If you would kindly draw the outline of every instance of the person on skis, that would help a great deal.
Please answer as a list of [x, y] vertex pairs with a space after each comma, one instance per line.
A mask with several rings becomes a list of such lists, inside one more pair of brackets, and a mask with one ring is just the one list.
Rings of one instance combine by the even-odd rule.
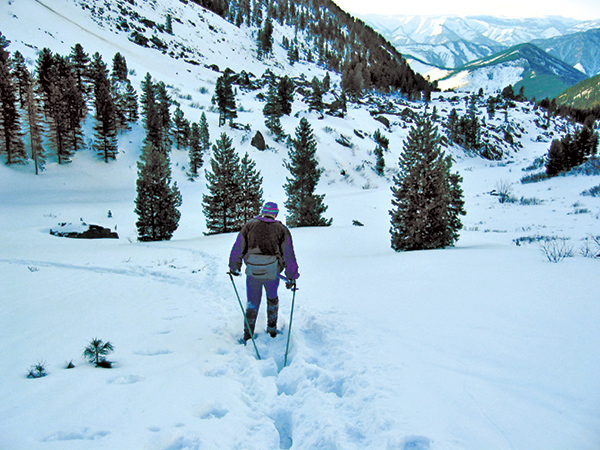
[[244, 324], [244, 343], [253, 337], [257, 316], [261, 302], [263, 288], [266, 292], [267, 304], [267, 331], [273, 339], [277, 334], [277, 323], [279, 302], [277, 293], [280, 279], [279, 275], [285, 268], [285, 276], [288, 281], [287, 288], [295, 288], [295, 283], [299, 276], [297, 263], [291, 234], [288, 228], [276, 219], [279, 212], [277, 204], [273, 202], [266, 202], [262, 207], [260, 215], [246, 223], [240, 231], [230, 253], [229, 266], [231, 275], [239, 276], [243, 261], [245, 265], [247, 295], [246, 318], [248, 325]]

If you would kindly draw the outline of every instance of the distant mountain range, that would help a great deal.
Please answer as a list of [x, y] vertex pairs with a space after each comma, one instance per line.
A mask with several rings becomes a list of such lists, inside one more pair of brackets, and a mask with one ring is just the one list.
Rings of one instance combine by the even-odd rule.
[[443, 89], [451, 89], [464, 87], [470, 90], [481, 88], [489, 92], [499, 91], [504, 87], [511, 84], [516, 92], [523, 86], [525, 96], [529, 98], [553, 98], [566, 89], [587, 78], [583, 73], [575, 69], [563, 61], [550, 55], [538, 47], [532, 44], [521, 44], [487, 57], [474, 61], [449, 72], [438, 80], [439, 87]]
[[567, 88], [589, 77], [600, 73], [600, 21], [581, 21], [560, 17], [512, 19], [487, 16], [467, 17], [435, 16], [396, 16], [364, 15], [362, 19], [392, 43], [407, 58], [414, 70], [438, 82], [442, 89], [484, 90], [494, 92], [512, 83], [516, 90], [523, 86], [527, 97], [552, 98]]
[[489, 56], [519, 44], [531, 42], [557, 58], [565, 60], [565, 55], [569, 56], [568, 63], [582, 71], [588, 76], [593, 76], [600, 72], [600, 62], [598, 56], [600, 52], [599, 38], [600, 30], [600, 20], [590, 21], [581, 21], [555, 16], [538, 18], [514, 19], [485, 16], [462, 17], [442, 16], [397, 16], [365, 15], [360, 17], [398, 48], [403, 55], [436, 67], [446, 69], [454, 69], [475, 60]]

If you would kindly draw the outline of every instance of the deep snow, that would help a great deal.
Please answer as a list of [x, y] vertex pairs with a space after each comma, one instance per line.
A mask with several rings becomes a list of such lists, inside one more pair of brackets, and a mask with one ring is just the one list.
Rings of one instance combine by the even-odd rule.
[[[134, 208], [136, 168], [143, 131], [139, 127], [121, 136], [118, 161], [106, 165], [90, 151], [80, 151], [69, 166], [59, 166], [51, 160], [46, 171], [36, 178], [31, 167], [0, 167], [0, 216], [3, 220], [0, 259], [0, 448], [4, 450], [55, 449], [369, 449], [466, 450], [499, 449], [593, 450], [600, 448], [600, 353], [598, 260], [580, 255], [584, 237], [599, 235], [600, 199], [580, 196], [581, 191], [600, 184], [600, 177], [561, 177], [535, 184], [521, 185], [522, 169], [547, 151], [550, 142], [534, 142], [540, 132], [531, 121], [535, 113], [520, 110], [514, 118], [524, 124], [523, 149], [499, 163], [466, 156], [451, 148], [463, 180], [467, 213], [458, 245], [445, 250], [399, 253], [391, 251], [389, 234], [390, 180], [407, 131], [397, 120], [392, 127], [387, 178], [377, 177], [372, 170], [374, 141], [354, 136], [354, 128], [371, 134], [382, 126], [365, 109], [351, 108], [346, 119], [318, 119], [297, 99], [293, 111], [308, 116], [317, 136], [319, 161], [326, 170], [317, 191], [324, 194], [332, 227], [292, 229], [300, 270], [288, 368], [283, 366], [285, 334], [273, 340], [261, 331], [256, 341], [263, 360], [258, 361], [251, 346], [241, 346], [242, 316], [227, 272], [227, 259], [236, 235], [207, 236], [201, 203], [206, 188], [203, 176], [194, 184], [185, 179], [186, 153], [173, 150], [173, 173], [183, 194], [181, 225], [170, 242], [137, 243]], [[223, 130], [232, 136], [239, 153], [249, 152], [264, 177], [265, 198], [284, 205], [284, 147], [259, 152], [249, 145], [249, 135], [218, 126], [209, 106], [216, 74], [189, 66], [119, 40], [137, 86], [146, 71], [202, 104], [210, 123], [212, 142]], [[48, 232], [60, 222], [78, 223], [79, 219], [117, 229], [119, 240], [78, 240], [53, 237]], [[535, 244], [515, 245], [514, 239], [538, 235], [567, 237], [575, 255], [553, 265]], [[79, 36], [86, 52], [101, 45], [95, 36], [103, 36], [105, 62], [116, 52], [108, 34], [79, 35], [62, 22], [51, 33], [64, 41], [63, 55]], [[85, 346], [95, 337], [114, 343], [113, 369], [97, 369], [80, 358]], [[264, 132], [260, 104], [252, 94], [239, 93], [240, 121]], [[536, 198], [541, 205], [500, 204], [490, 193], [501, 182], [510, 184], [514, 197]], [[25, 33], [12, 20], [11, 50], [27, 49]], [[35, 14], [38, 2], [10, 2], [13, 15]], [[30, 366], [44, 360], [49, 376], [33, 380], [25, 377]], [[289, 321], [291, 292], [280, 288], [282, 324]], [[196, 121], [201, 112], [182, 100], [185, 116]], [[340, 133], [353, 139], [353, 150], [334, 143]], [[293, 133], [298, 117], [282, 120], [288, 133]], [[298, 64], [284, 70], [323, 72]], [[250, 37], [241, 37], [240, 44], [250, 46]], [[258, 323], [267, 321], [263, 305]], [[243, 294], [243, 279], [236, 279], [238, 289]], [[447, 104], [434, 100], [440, 111]], [[72, 359], [75, 369], [64, 369]]]

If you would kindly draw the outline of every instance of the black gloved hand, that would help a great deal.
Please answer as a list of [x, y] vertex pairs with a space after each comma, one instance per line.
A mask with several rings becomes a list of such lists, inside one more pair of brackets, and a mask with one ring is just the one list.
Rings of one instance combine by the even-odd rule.
[[241, 276], [241, 274], [239, 270], [230, 270], [230, 274], [237, 277], [237, 276]]
[[288, 289], [295, 290], [296, 288], [296, 280], [289, 280], [287, 281], [286, 282], [286, 288]]

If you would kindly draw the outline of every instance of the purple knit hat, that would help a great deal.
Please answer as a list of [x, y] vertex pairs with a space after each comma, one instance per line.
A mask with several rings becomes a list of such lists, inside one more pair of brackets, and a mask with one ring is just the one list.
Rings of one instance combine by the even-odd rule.
[[277, 216], [279, 211], [278, 206], [276, 203], [272, 202], [266, 202], [263, 206], [261, 210], [261, 216], [269, 215], [270, 216], [275, 217]]

